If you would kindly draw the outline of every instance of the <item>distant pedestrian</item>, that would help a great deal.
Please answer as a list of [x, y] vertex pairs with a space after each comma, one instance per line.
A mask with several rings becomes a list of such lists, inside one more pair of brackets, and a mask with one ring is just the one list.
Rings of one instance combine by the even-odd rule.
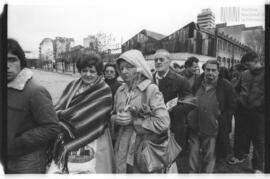
[[220, 68], [219, 72], [222, 77], [227, 80], [229, 81], [232, 79], [230, 77], [228, 68], [224, 66], [220, 66]]
[[26, 63], [24, 51], [16, 40], [8, 39], [7, 44], [8, 48], [7, 67], [8, 95], [7, 136], [7, 160], [6, 173], [45, 173], [49, 155], [48, 155], [50, 145], [56, 137], [60, 130], [58, 120], [53, 106], [51, 97], [48, 91], [42, 86], [37, 83], [37, 79], [34, 79], [33, 74], [30, 69], [26, 68]]
[[[189, 113], [188, 117], [189, 123], [191, 129], [190, 136], [190, 150], [189, 159], [190, 173], [213, 173], [216, 159], [215, 152], [217, 139], [217, 135], [221, 135], [220, 139], [228, 140], [227, 138], [222, 136], [227, 134], [227, 122], [228, 116], [232, 116], [234, 110], [236, 106], [235, 94], [231, 85], [228, 81], [219, 76], [219, 63], [215, 60], [210, 60], [205, 63], [204, 72], [198, 79], [195, 83], [193, 87], [193, 94], [197, 97], [198, 101], [198, 107]], [[225, 144], [227, 143], [225, 140]]]

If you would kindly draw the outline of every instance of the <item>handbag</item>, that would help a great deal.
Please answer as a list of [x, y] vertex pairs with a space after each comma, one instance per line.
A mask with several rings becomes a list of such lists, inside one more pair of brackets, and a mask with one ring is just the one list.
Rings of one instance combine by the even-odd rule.
[[140, 171], [144, 173], [151, 173], [160, 171], [161, 169], [165, 169], [170, 167], [170, 166], [176, 159], [180, 153], [182, 149], [181, 148], [176, 141], [173, 134], [169, 130], [167, 133], [166, 137], [160, 142], [153, 142], [152, 140], [145, 138], [143, 139], [138, 148], [137, 154], [136, 159], [137, 157], [137, 163]]
[[[145, 135], [144, 136], [141, 143], [139, 145], [136, 155], [136, 160], [138, 168], [141, 172], [146, 173], [152, 173], [157, 172], [163, 169], [169, 168], [170, 166], [176, 159], [180, 153], [182, 149], [181, 148], [176, 141], [173, 134], [171, 132], [169, 128], [168, 131], [161, 136], [158, 136], [158, 140], [152, 140], [149, 136]], [[144, 93], [143, 92], [142, 100], [142, 104], [147, 105], [147, 98], [151, 92], [149, 89], [150, 84]]]

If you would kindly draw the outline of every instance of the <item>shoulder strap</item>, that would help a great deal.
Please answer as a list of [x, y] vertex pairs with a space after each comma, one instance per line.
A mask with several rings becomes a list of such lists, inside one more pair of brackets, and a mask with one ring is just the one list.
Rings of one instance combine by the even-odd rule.
[[151, 86], [155, 84], [152, 83], [147, 86], [147, 87], [142, 93], [141, 103], [144, 104], [149, 105], [149, 96], [152, 91], [151, 89], [150, 91]]

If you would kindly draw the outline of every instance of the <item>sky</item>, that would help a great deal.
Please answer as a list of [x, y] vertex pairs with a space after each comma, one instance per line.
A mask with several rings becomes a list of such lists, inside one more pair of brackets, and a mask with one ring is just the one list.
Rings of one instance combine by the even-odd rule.
[[209, 8], [213, 11], [216, 17], [216, 23], [222, 23], [222, 19], [221, 8], [226, 7], [240, 7], [240, 20], [235, 22], [226, 21], [228, 25], [243, 24], [247, 26], [264, 26], [264, 4], [270, 2], [270, 0], [259, 0], [250, 2], [245, 0], [228, 0], [224, 1], [206, 0], [202, 1], [198, 0], [124, 0], [93, 0], [89, 1], [79, 0], [53, 0], [48, 0], [44, 1], [40, 0], [6, 0], [4, 2], [9, 4], [8, 11], [8, 37], [17, 39], [25, 51], [32, 51], [37, 57], [39, 44], [43, 38], [49, 38], [53, 39], [58, 36], [71, 38], [75, 38], [75, 45], [83, 45], [83, 39], [89, 35], [93, 35], [99, 32], [110, 34], [115, 38], [117, 43], [125, 42], [143, 29], [145, 29], [167, 35], [171, 34], [189, 23], [193, 21], [196, 22], [198, 13], [200, 13], [202, 9]]

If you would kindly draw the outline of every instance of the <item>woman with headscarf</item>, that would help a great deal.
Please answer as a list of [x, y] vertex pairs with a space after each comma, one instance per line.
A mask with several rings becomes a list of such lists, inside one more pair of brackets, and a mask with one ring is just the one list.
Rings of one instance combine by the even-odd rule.
[[[129, 50], [121, 55], [117, 60], [117, 67], [125, 83], [118, 89], [115, 95], [114, 107], [112, 119], [116, 124], [120, 125], [120, 131], [115, 145], [116, 173], [142, 173], [138, 164], [136, 154], [137, 154], [139, 145], [145, 137], [150, 137], [157, 138], [169, 130], [170, 120], [164, 101], [163, 97], [157, 86], [152, 83], [152, 74], [141, 52], [137, 50]], [[141, 112], [141, 113], [148, 111], [152, 113], [151, 117], [147, 115], [143, 117], [137, 114]], [[144, 100], [147, 103], [143, 103]]]
[[[68, 84], [58, 102], [56, 105], [56, 109], [63, 131], [59, 136], [58, 141], [55, 146], [55, 164], [57, 164], [56, 169], [61, 169], [60, 173], [113, 173], [113, 151], [108, 124], [110, 120], [110, 114], [112, 107], [112, 96], [110, 88], [104, 81], [102, 73], [103, 71], [103, 62], [100, 56], [96, 54], [83, 54], [78, 60], [76, 65], [81, 77]], [[56, 173], [51, 170], [50, 173]]]

